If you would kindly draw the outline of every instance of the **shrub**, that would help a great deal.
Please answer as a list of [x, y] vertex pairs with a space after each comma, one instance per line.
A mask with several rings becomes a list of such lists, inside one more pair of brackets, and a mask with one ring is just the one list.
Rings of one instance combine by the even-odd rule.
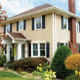
[[[13, 64], [12, 62], [10, 67], [12, 67], [10, 68], [16, 71], [20, 71], [18, 72], [23, 71], [31, 72], [37, 70], [37, 66], [40, 64], [44, 65], [47, 61], [47, 59], [45, 58], [28, 58], [21, 60], [13, 62]], [[9, 62], [9, 64], [10, 64], [10, 63]]]
[[76, 70], [80, 71], [80, 54], [75, 54], [70, 56], [66, 59], [65, 64], [67, 69]]
[[6, 56], [0, 56], [0, 67], [3, 67], [4, 65], [5, 62], [6, 64]]
[[79, 76], [71, 75], [65, 78], [67, 79], [64, 80], [80, 80], [80, 77]]
[[55, 53], [55, 54], [52, 60], [51, 65], [51, 69], [56, 72], [57, 79], [58, 78], [64, 78], [68, 76], [69, 76], [69, 75], [74, 73], [74, 71], [66, 69], [65, 65], [65, 61], [67, 57], [71, 55], [71, 51], [68, 47], [64, 46], [60, 47], [59, 47]]
[[[77, 70], [78, 72], [79, 73], [80, 71], [80, 54], [75, 54], [70, 56], [66, 59], [65, 64], [67, 69], [73, 70]], [[78, 74], [78, 75], [79, 75], [79, 74]]]

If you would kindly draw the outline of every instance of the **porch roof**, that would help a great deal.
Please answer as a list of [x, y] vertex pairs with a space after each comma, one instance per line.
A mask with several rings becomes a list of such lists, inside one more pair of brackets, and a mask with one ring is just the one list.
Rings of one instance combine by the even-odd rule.
[[13, 37], [13, 38], [22, 39], [26, 39], [26, 37], [21, 33], [10, 32], [6, 35], [9, 35]]
[[2, 37], [2, 44], [13, 43], [26, 43], [24, 42], [29, 41], [29, 39], [28, 39], [21, 33], [10, 32], [9, 31], [3, 39]]

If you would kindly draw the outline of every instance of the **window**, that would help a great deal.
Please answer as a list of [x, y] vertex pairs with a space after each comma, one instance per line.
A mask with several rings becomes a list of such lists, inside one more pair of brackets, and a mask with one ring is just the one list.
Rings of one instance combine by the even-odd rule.
[[19, 31], [22, 31], [24, 28], [24, 24], [22, 20], [20, 23], [19, 21]]
[[45, 58], [46, 54], [46, 44], [44, 43], [32, 43], [32, 55], [33, 57], [37, 57], [44, 56]]
[[35, 20], [35, 29], [42, 29], [42, 17], [36, 17]]
[[68, 46], [68, 43], [59, 43], [58, 41], [57, 46], [58, 49], [60, 46]]
[[67, 30], [68, 30], [68, 18], [64, 17], [62, 17], [62, 29]]
[[34, 44], [33, 45], [33, 56], [38, 56], [38, 44], [36, 43]]
[[40, 56], [45, 56], [45, 43], [40, 43]]
[[76, 22], [76, 32], [80, 32], [80, 27], [79, 22]]
[[80, 44], [78, 44], [78, 49], [80, 54]]
[[6, 26], [6, 33], [10, 32], [10, 24], [9, 24], [7, 25]]

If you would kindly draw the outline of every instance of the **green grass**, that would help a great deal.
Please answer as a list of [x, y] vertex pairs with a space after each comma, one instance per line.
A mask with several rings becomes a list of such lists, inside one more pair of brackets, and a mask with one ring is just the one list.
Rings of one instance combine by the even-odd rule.
[[0, 71], [0, 80], [35, 80], [33, 79], [26, 79], [22, 78], [19, 76], [10, 72]]

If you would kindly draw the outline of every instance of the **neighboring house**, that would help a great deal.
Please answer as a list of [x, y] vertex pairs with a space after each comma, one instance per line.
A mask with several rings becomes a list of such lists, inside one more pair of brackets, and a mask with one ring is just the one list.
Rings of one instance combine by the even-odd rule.
[[17, 60], [29, 57], [46, 57], [50, 62], [54, 55], [54, 53], [58, 47], [63, 45], [68, 46], [70, 47], [73, 53], [77, 53], [79, 51], [80, 53], [80, 17], [75, 15], [75, 0], [69, 0], [69, 12], [62, 10], [51, 5], [47, 4], [31, 9], [13, 17], [12, 17], [1, 23], [0, 30], [2, 33], [3, 31], [5, 35], [6, 36], [1, 38], [2, 40], [1, 44], [3, 48], [4, 51], [3, 51], [7, 58], [7, 61], [10, 61], [10, 55], [14, 54], [14, 59]]

